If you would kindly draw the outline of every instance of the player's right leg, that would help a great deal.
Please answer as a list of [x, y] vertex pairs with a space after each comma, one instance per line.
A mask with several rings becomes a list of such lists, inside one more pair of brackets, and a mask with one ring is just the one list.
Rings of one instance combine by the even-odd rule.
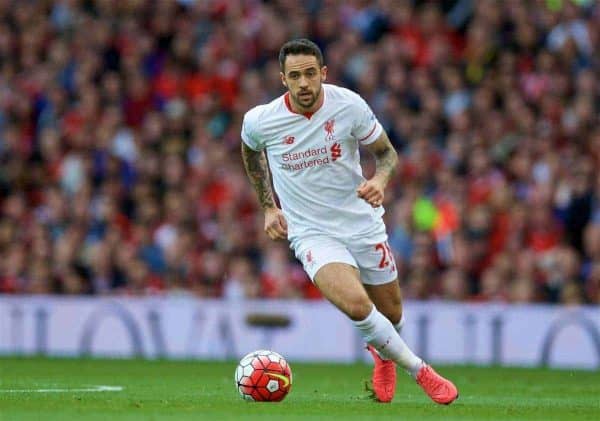
[[[334, 262], [323, 265], [315, 274], [314, 280], [323, 295], [333, 304], [351, 319], [367, 344], [371, 346], [386, 359], [392, 360], [409, 371], [415, 376], [424, 365], [421, 359], [414, 355], [398, 334], [390, 321], [376, 309], [361, 282], [358, 271], [355, 267], [347, 264]], [[391, 398], [384, 401], [390, 402]]]
[[[423, 372], [422, 368], [427, 367], [406, 345], [390, 321], [378, 311], [369, 297], [361, 281], [356, 261], [353, 256], [343, 244], [329, 237], [320, 237], [293, 243], [296, 255], [302, 262], [306, 271], [326, 298], [351, 319], [366, 343], [373, 347], [383, 358], [394, 361], [414, 376], [420, 385], [427, 384], [429, 389], [428, 394], [435, 401], [439, 403], [450, 403], [444, 397], [440, 398], [432, 395], [431, 390], [439, 390], [438, 385], [431, 381], [435, 372], [426, 369], [427, 376], [421, 376], [421, 381], [419, 375]], [[377, 273], [368, 279], [371, 283], [378, 278]]]
[[[402, 308], [401, 293], [398, 281], [395, 278], [393, 281], [380, 285], [373, 285], [363, 284], [371, 300], [379, 311], [393, 324], [397, 332], [400, 334], [402, 323]], [[394, 396], [396, 388], [396, 379], [397, 377], [395, 361], [382, 358], [376, 350], [368, 344], [367, 348], [373, 357], [374, 363], [371, 383], [374, 397], [380, 402], [391, 402]]]

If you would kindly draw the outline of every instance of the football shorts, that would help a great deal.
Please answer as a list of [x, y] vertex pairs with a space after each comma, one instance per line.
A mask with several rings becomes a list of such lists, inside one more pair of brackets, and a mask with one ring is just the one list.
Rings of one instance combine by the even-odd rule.
[[382, 285], [393, 281], [398, 277], [394, 256], [387, 241], [387, 236], [381, 241], [382, 235], [361, 238], [357, 241], [346, 241], [323, 235], [318, 235], [297, 240], [293, 247], [297, 258], [302, 262], [304, 269], [313, 281], [320, 268], [329, 263], [343, 263], [353, 266], [359, 270], [362, 283], [369, 285]]

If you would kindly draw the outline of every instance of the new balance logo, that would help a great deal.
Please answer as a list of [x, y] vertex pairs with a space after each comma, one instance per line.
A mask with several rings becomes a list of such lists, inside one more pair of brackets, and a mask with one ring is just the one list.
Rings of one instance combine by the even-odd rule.
[[340, 158], [342, 153], [341, 146], [340, 144], [336, 142], [330, 148], [332, 161], [334, 162], [339, 158]]
[[288, 145], [290, 145], [294, 143], [295, 141], [295, 137], [293, 136], [285, 136], [282, 143]]

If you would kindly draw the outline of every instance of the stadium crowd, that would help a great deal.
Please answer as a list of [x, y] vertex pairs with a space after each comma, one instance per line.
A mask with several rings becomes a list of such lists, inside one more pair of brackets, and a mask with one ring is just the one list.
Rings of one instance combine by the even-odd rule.
[[[68, 0], [46, 1], [0, 0], [0, 293], [123, 294], [193, 294], [204, 297], [320, 298], [286, 244], [271, 242], [262, 231], [263, 217], [240, 160], [240, 124], [245, 110], [282, 94], [277, 53], [284, 41], [299, 36], [311, 38], [324, 49], [329, 82], [355, 89], [369, 102], [401, 156], [401, 166], [386, 195], [386, 221], [406, 298], [517, 302], [600, 303], [600, 9], [598, 2], [557, 0], [360, 1], [224, 0]], [[374, 171], [373, 159], [364, 153], [365, 175]]]

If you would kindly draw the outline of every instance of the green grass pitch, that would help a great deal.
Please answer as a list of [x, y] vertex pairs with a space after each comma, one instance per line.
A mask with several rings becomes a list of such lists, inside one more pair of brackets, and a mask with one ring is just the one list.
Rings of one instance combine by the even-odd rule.
[[[569, 370], [464, 367], [460, 366], [439, 367], [439, 371], [455, 381], [460, 390], [460, 399], [451, 406], [440, 406], [432, 403], [409, 377], [400, 372], [396, 397], [390, 405], [373, 403], [364, 388], [364, 381], [370, 377], [371, 366], [365, 365], [303, 364], [291, 362], [295, 382], [290, 393], [283, 403], [251, 403], [240, 400], [232, 378], [237, 362], [157, 361], [77, 359], [0, 358], [0, 420], [222, 420], [310, 420], [331, 419], [356, 420], [508, 420], [559, 420], [563, 419], [600, 420], [600, 373]], [[123, 391], [84, 392], [80, 390], [101, 386], [123, 386]], [[15, 392], [15, 390], [35, 390], [60, 388], [63, 392]]]

